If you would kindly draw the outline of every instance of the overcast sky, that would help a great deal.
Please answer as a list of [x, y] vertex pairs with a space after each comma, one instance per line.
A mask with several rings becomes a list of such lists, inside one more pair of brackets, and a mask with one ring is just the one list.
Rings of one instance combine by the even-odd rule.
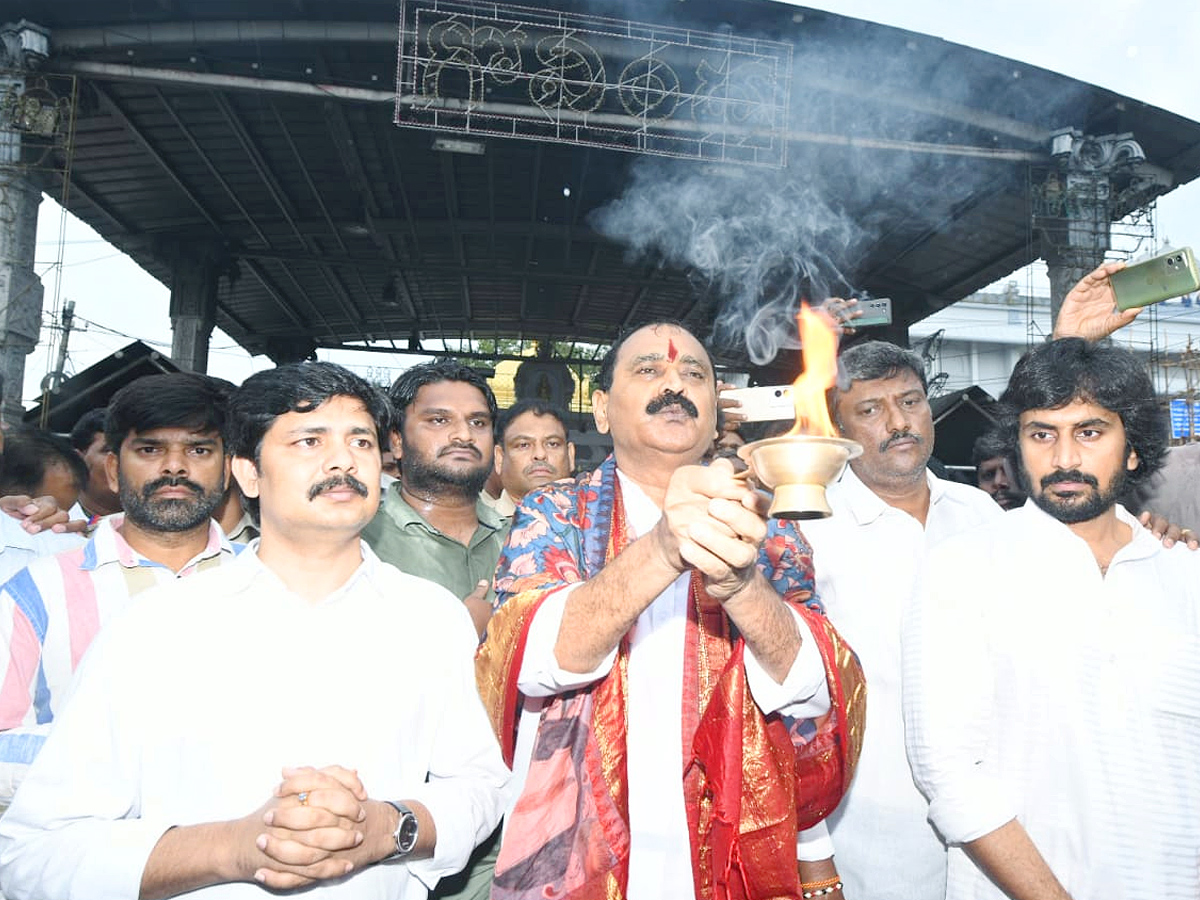
[[[1200, 4], [1192, 0], [1097, 0], [1084, 4], [1035, 0], [1006, 0], [1002, 3], [973, 0], [842, 0], [802, 4], [920, 32], [1016, 59], [1086, 81], [1200, 121], [1200, 93], [1194, 73], [1195, 42], [1200, 33]], [[75, 300], [77, 317], [87, 322], [70, 336], [68, 373], [84, 369], [135, 338], [170, 351], [168, 291], [88, 228], [48, 200], [42, 204], [39, 223], [36, 268], [46, 287], [44, 309], [50, 313], [57, 291], [60, 301]], [[1158, 202], [1158, 238], [1179, 245], [1200, 243], [1200, 181], [1173, 191]], [[215, 332], [210, 357], [210, 373], [239, 381], [254, 371], [272, 365], [264, 356], [252, 359], [222, 332]], [[54, 365], [45, 342], [27, 358], [25, 397], [32, 403], [43, 375]], [[357, 354], [337, 357], [338, 361], [382, 368], [408, 366], [413, 358]], [[1038, 265], [1032, 283], [1040, 285], [1044, 266]], [[57, 281], [61, 234], [61, 285]]]

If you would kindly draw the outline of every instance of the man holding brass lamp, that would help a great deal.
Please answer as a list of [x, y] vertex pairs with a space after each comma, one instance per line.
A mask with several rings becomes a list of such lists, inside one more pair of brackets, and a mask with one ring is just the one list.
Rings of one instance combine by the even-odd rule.
[[860, 673], [853, 655], [811, 601], [812, 575], [807, 546], [792, 522], [765, 521], [761, 498], [738, 479], [727, 460], [698, 466], [716, 433], [716, 381], [709, 356], [697, 339], [679, 326], [661, 323], [644, 326], [619, 340], [603, 361], [592, 400], [597, 428], [612, 435], [615, 452], [598, 470], [571, 483], [548, 485], [518, 508], [496, 578], [499, 603], [477, 666], [481, 691], [521, 791], [507, 819], [493, 890], [494, 898], [522, 898], [578, 891], [580, 896], [712, 898], [839, 895], [840, 883], [828, 857], [795, 865], [796, 834], [830, 813], [849, 782], [857, 756], [863, 700]]

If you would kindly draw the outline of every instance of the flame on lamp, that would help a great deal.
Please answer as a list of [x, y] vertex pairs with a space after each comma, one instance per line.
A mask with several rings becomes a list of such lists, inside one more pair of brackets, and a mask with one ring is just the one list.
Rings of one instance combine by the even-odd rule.
[[838, 335], [825, 316], [813, 310], [803, 301], [797, 317], [803, 364], [803, 370], [793, 383], [792, 395], [795, 407], [795, 423], [788, 435], [806, 435], [835, 438], [838, 434], [830, 418], [826, 401], [826, 391], [836, 383]]

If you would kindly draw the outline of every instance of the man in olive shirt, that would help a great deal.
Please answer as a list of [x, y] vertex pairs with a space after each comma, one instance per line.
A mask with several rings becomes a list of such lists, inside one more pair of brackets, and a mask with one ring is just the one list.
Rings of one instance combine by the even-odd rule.
[[491, 582], [509, 524], [479, 500], [479, 493], [492, 470], [496, 401], [482, 374], [453, 360], [439, 360], [407, 369], [389, 390], [396, 417], [390, 436], [391, 451], [400, 463], [400, 479], [390, 486], [379, 511], [362, 535], [379, 557], [408, 573], [440, 583], [464, 601], [481, 636], [491, 612]]
[[[481, 639], [492, 610], [492, 581], [509, 523], [478, 498], [492, 470], [497, 400], [479, 372], [448, 359], [415, 366], [402, 373], [389, 390], [395, 417], [390, 435], [390, 448], [400, 467], [400, 479], [390, 485], [378, 512], [362, 535], [378, 556], [406, 573], [429, 579], [463, 598]], [[489, 894], [499, 831], [477, 848], [465, 870], [454, 877], [443, 879], [432, 897], [438, 900], [485, 900]]]

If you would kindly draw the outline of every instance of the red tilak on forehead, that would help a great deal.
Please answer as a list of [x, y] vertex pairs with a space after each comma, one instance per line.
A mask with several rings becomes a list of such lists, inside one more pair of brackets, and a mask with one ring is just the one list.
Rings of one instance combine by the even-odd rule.
[[674, 362], [678, 355], [678, 351], [672, 339], [669, 339], [668, 344], [668, 359], [670, 362]]

